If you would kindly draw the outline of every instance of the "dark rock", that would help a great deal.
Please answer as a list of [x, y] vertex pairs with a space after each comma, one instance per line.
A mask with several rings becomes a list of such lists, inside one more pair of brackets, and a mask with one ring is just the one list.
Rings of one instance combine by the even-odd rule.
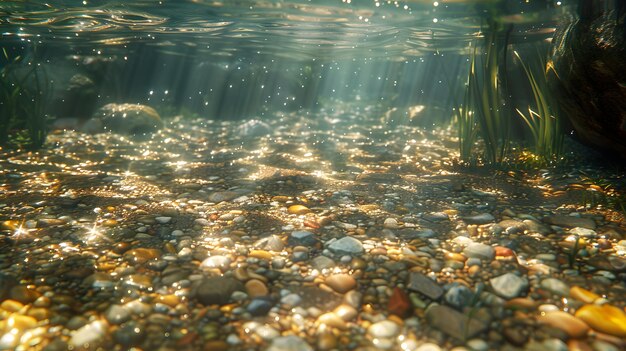
[[259, 316], [265, 316], [270, 310], [274, 305], [274, 303], [271, 298], [263, 297], [258, 297], [251, 300], [246, 309], [251, 315], [256, 317]]
[[12, 288], [16, 286], [19, 283], [15, 277], [11, 275], [4, 273], [0, 273], [0, 301], [7, 299]]
[[470, 289], [464, 285], [454, 283], [448, 287], [444, 297], [444, 299], [447, 304], [460, 310], [469, 305], [474, 297], [474, 293]]
[[125, 347], [137, 346], [141, 344], [145, 338], [146, 335], [144, 327], [134, 321], [130, 321], [121, 327], [115, 330], [113, 334], [114, 340], [118, 343]]
[[288, 239], [288, 244], [294, 246], [305, 246], [309, 247], [313, 246], [317, 244], [318, 240], [312, 232], [300, 230], [299, 231], [295, 231], [291, 233]]
[[554, 36], [552, 59], [555, 74], [549, 76], [563, 115], [568, 117], [580, 140], [597, 148], [611, 151], [626, 158], [626, 59], [626, 30], [626, 11], [623, 6], [618, 10], [603, 13], [598, 16], [591, 13], [595, 6], [603, 6], [590, 1], [588, 8], [582, 8], [581, 19], [559, 28]]
[[426, 310], [426, 318], [430, 326], [435, 328], [454, 338], [462, 341], [473, 338], [473, 337], [486, 330], [488, 326], [484, 322], [461, 313], [447, 306], [432, 304]]
[[596, 229], [596, 224], [593, 219], [570, 216], [560, 215], [556, 215], [554, 216], [548, 216], [543, 219], [546, 223], [558, 226], [571, 228], [578, 227], [590, 229]]
[[243, 284], [234, 278], [222, 277], [209, 277], [200, 281], [195, 290], [195, 296], [198, 301], [205, 305], [210, 305], [215, 304], [222, 305], [228, 303], [233, 292], [238, 291], [245, 291]]
[[411, 272], [407, 286], [408, 289], [415, 292], [418, 292], [424, 295], [433, 300], [439, 299], [443, 294], [443, 289], [434, 281], [423, 274], [418, 272]]

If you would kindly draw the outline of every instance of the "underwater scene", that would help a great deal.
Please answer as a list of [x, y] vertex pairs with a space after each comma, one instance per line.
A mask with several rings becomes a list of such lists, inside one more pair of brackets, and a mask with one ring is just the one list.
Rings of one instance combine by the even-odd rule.
[[334, 350], [469, 351], [508, 350], [543, 351], [616, 351], [626, 349], [626, 1], [614, 0], [78, 0], [38, 1], [2, 0], [0, 12], [0, 350], [257, 350], [280, 351]]

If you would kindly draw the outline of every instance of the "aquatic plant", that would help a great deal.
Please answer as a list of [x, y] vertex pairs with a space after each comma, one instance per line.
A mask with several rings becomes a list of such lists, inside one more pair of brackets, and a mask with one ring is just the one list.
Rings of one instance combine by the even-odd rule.
[[528, 106], [528, 115], [517, 109], [516, 110], [528, 127], [534, 142], [534, 152], [546, 162], [550, 162], [556, 159], [561, 155], [563, 147], [564, 135], [557, 108], [558, 104], [554, 100], [549, 91], [548, 84], [548, 74], [552, 73], [556, 74], [549, 63], [547, 65], [542, 58], [539, 59], [542, 74], [536, 75], [530, 66], [522, 59], [517, 51], [513, 51], [515, 55], [520, 62], [525, 72], [533, 93], [534, 103], [534, 109]]
[[495, 23], [491, 23], [487, 28], [487, 33], [485, 37], [485, 55], [482, 61], [481, 70], [474, 70], [470, 71], [470, 80], [473, 80], [469, 87], [474, 90], [473, 95], [476, 118], [480, 127], [480, 135], [485, 144], [485, 158], [488, 163], [495, 164], [501, 162], [508, 151], [510, 142], [510, 136], [509, 119], [505, 116], [501, 107], [501, 100], [502, 90], [499, 81], [499, 58], [500, 45], [497, 39], [497, 31]]
[[503, 161], [510, 148], [510, 126], [509, 119], [502, 107], [502, 91], [499, 74], [499, 59], [500, 45], [497, 37], [498, 32], [496, 23], [492, 23], [487, 26], [484, 44], [485, 54], [479, 53], [476, 45], [471, 53], [470, 66], [463, 102], [458, 109], [457, 117], [459, 136], [459, 147], [462, 160], [467, 161], [472, 158], [473, 147], [478, 135], [484, 142], [484, 159], [487, 163], [496, 164]]
[[[50, 92], [47, 78], [34, 62], [27, 63], [28, 68], [25, 74], [20, 77], [12, 72], [10, 68], [16, 67], [24, 60], [19, 56], [10, 61], [14, 64], [6, 66], [0, 73], [0, 145], [10, 145], [20, 148], [37, 149], [44, 145], [47, 134], [49, 118], [45, 112], [45, 108]], [[26, 82], [33, 82], [34, 87], [26, 87]], [[9, 60], [7, 52], [3, 49], [4, 56]]]
[[475, 84], [474, 79], [475, 64], [475, 54], [471, 57], [470, 69], [470, 73], [467, 81], [462, 103], [456, 110], [457, 126], [459, 141], [459, 148], [461, 161], [472, 164], [474, 160], [473, 151], [478, 135], [478, 127], [474, 115], [474, 111], [473, 104], [475, 97], [473, 96], [474, 92], [473, 84]]

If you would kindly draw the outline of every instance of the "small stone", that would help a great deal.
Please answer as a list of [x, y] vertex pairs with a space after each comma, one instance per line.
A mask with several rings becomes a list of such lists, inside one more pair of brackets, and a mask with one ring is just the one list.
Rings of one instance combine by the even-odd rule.
[[597, 300], [597, 299], [601, 298], [600, 296], [590, 291], [578, 286], [573, 286], [570, 290], [570, 296], [580, 301], [590, 304]]
[[334, 313], [333, 312], [329, 312], [321, 315], [317, 318], [316, 324], [319, 325], [325, 325], [329, 327], [336, 328], [340, 330], [344, 330], [347, 329], [347, 325], [345, 321]]
[[228, 257], [220, 255], [215, 255], [207, 258], [201, 263], [201, 267], [206, 268], [216, 268], [224, 272], [228, 270], [231, 263], [231, 259]]
[[254, 245], [255, 248], [268, 251], [272, 251], [279, 252], [284, 249], [284, 244], [278, 236], [274, 235], [269, 235], [271, 236], [267, 237], [258, 240]]
[[486, 330], [488, 326], [483, 322], [475, 318], [469, 318], [464, 314], [444, 305], [431, 304], [426, 310], [426, 318], [429, 324], [435, 328], [459, 340], [464, 340], [467, 338], [471, 338]]
[[288, 208], [288, 212], [291, 214], [301, 215], [306, 214], [311, 212], [311, 210], [305, 206], [301, 205], [293, 205]]
[[105, 313], [105, 317], [109, 323], [117, 325], [121, 324], [129, 320], [131, 315], [129, 311], [123, 306], [114, 304], [109, 307]]
[[573, 228], [578, 227], [590, 229], [595, 229], [596, 225], [593, 219], [570, 216], [558, 215], [553, 216], [549, 216], [542, 219], [547, 223], [558, 226], [563, 227]]
[[583, 321], [592, 328], [597, 331], [622, 338], [626, 338], [626, 313], [619, 308], [606, 304], [600, 305], [588, 304], [583, 306], [576, 311], [575, 316]]
[[348, 304], [344, 303], [335, 308], [333, 312], [339, 317], [343, 319], [344, 321], [348, 321], [352, 320], [357, 317], [358, 313], [358, 311], [352, 306]]
[[577, 235], [581, 237], [592, 238], [596, 237], [598, 235], [597, 234], [594, 230], [580, 227], [576, 227], [569, 230], [569, 234], [572, 235]]
[[434, 281], [423, 274], [418, 272], [411, 272], [408, 280], [407, 288], [412, 291], [418, 292], [424, 295], [433, 300], [437, 300], [442, 296], [444, 292], [442, 288]]
[[474, 297], [474, 293], [470, 289], [464, 285], [453, 283], [454, 285], [449, 287], [447, 291], [444, 296], [444, 300], [447, 304], [460, 310], [469, 305]]
[[314, 268], [321, 271], [321, 270], [328, 269], [335, 267], [335, 261], [330, 258], [322, 255], [314, 258], [313, 258], [311, 263], [313, 267]]
[[88, 344], [91, 347], [100, 340], [106, 336], [108, 327], [104, 321], [96, 320], [82, 327], [74, 332], [71, 337], [69, 341], [69, 345], [73, 347], [80, 348]]
[[295, 231], [290, 234], [288, 241], [288, 244], [294, 246], [304, 246], [309, 247], [313, 246], [317, 244], [318, 240], [312, 232], [306, 231]]
[[387, 308], [389, 312], [398, 316], [404, 318], [411, 314], [412, 310], [411, 303], [409, 297], [405, 291], [397, 287], [395, 287], [389, 300]]
[[495, 258], [495, 249], [491, 246], [479, 243], [470, 243], [463, 251], [464, 255], [468, 257], [474, 258], [478, 258], [482, 260], [491, 261]]
[[383, 227], [385, 228], [392, 229], [396, 229], [400, 227], [398, 221], [394, 218], [387, 218], [384, 220]]
[[489, 344], [485, 341], [481, 339], [472, 339], [467, 342], [467, 346], [473, 351], [485, 351], [489, 350]]
[[414, 351], [441, 351], [441, 349], [437, 344], [429, 343], [425, 343], [421, 345]]
[[472, 216], [462, 217], [465, 222], [469, 224], [485, 224], [490, 223], [495, 221], [495, 217], [492, 215], [488, 213], [485, 213], [481, 214]]
[[422, 216], [422, 218], [428, 221], [433, 222], [439, 222], [447, 220], [449, 220], [449, 216], [447, 213], [443, 212], [430, 212], [432, 213], [427, 213]]
[[318, 336], [317, 341], [317, 350], [323, 350], [321, 351], [337, 349], [337, 343], [338, 345], [337, 339], [333, 334], [326, 332]]
[[265, 351], [313, 351], [312, 347], [299, 337], [294, 335], [276, 337]]
[[282, 297], [280, 301], [285, 307], [286, 309], [290, 309], [299, 305], [302, 300], [302, 298], [297, 294], [291, 293]]
[[400, 329], [398, 324], [388, 320], [384, 320], [379, 322], [372, 324], [367, 330], [368, 335], [373, 338], [391, 338], [395, 336], [399, 333]]
[[155, 221], [160, 224], [164, 224], [169, 223], [172, 219], [172, 217], [158, 216], [160, 217], [155, 217]]
[[269, 293], [267, 286], [261, 281], [257, 279], [251, 279], [245, 283], [245, 288], [248, 295], [253, 298], [256, 297], [267, 296]]
[[113, 336], [115, 341], [125, 347], [129, 347], [136, 346], [140, 345], [146, 337], [145, 329], [133, 321], [125, 324], [119, 328], [114, 331]]
[[156, 259], [161, 256], [161, 252], [157, 249], [137, 248], [138, 249], [133, 249], [125, 252], [124, 257], [127, 261], [129, 261], [133, 263], [142, 264], [150, 260]]
[[561, 281], [555, 278], [548, 278], [541, 281], [540, 287], [562, 297], [570, 297], [570, 289], [568, 285]]
[[561, 311], [553, 311], [541, 315], [538, 319], [539, 323], [546, 324], [563, 331], [573, 338], [581, 338], [587, 335], [589, 328], [583, 321], [573, 316], [568, 313]]
[[233, 278], [223, 277], [209, 277], [202, 280], [196, 289], [195, 295], [199, 302], [205, 305], [210, 305], [215, 304], [222, 305], [228, 303], [233, 292], [236, 291], [243, 291], [244, 289], [243, 285], [237, 280]]
[[325, 279], [325, 284], [332, 288], [335, 291], [341, 294], [344, 294], [349, 291], [354, 289], [357, 284], [356, 280], [351, 276], [347, 274], [335, 274], [330, 276]]
[[506, 274], [490, 279], [490, 283], [496, 294], [506, 299], [511, 299], [519, 296], [527, 290], [528, 286], [528, 281], [526, 278], [522, 278], [518, 276], [513, 273], [506, 273]]
[[264, 297], [259, 297], [251, 300], [246, 309], [251, 315], [256, 317], [259, 316], [265, 316], [270, 310], [274, 304], [272, 300], [268, 298]]
[[347, 236], [333, 242], [329, 246], [329, 250], [338, 255], [354, 255], [363, 253], [364, 249], [363, 248], [363, 244], [358, 240], [352, 237]]

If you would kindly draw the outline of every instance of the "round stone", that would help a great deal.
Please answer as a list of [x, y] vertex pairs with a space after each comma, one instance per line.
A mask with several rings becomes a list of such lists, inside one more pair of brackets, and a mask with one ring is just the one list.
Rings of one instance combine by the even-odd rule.
[[367, 330], [368, 335], [374, 338], [391, 338], [397, 335], [400, 330], [399, 326], [395, 323], [388, 320], [384, 320], [379, 322], [372, 324]]
[[248, 281], [247, 281], [245, 285], [245, 287], [246, 291], [249, 296], [254, 298], [255, 297], [267, 296], [269, 293], [267, 286], [261, 281], [257, 279], [252, 279]]
[[341, 294], [344, 294], [351, 290], [355, 288], [357, 284], [356, 280], [351, 276], [347, 274], [335, 274], [326, 278], [325, 283], [335, 291]]

